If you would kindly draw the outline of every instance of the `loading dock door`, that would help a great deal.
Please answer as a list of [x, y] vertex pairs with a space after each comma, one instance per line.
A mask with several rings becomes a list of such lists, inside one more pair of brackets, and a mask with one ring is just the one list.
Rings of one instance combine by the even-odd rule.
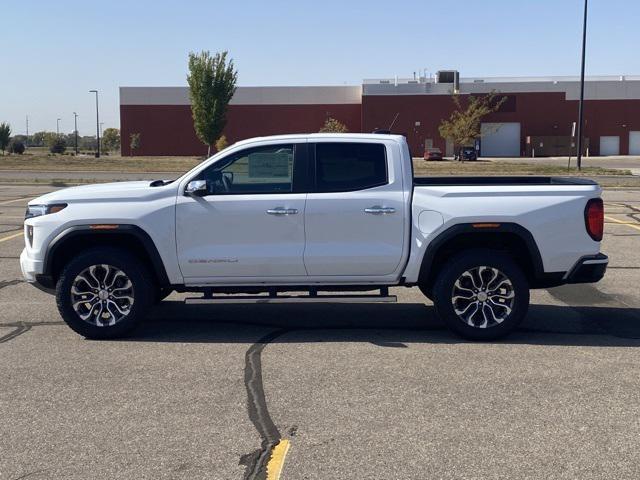
[[520, 123], [481, 123], [481, 156], [488, 157], [520, 157], [521, 135], [521, 128]]
[[629, 134], [629, 155], [640, 155], [640, 131], [631, 131]]
[[620, 136], [600, 136], [600, 156], [612, 156], [619, 155], [620, 140]]

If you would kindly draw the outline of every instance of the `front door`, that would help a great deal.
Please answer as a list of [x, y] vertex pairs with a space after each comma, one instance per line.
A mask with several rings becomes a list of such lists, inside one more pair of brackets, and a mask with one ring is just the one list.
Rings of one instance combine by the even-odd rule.
[[179, 194], [176, 207], [176, 229], [178, 262], [183, 275], [188, 283], [234, 278], [303, 276], [307, 274], [303, 264], [305, 193], [297, 193], [293, 173], [306, 165], [299, 165], [299, 150], [303, 151], [305, 143], [292, 144], [280, 144], [242, 149], [218, 160], [190, 180], [207, 180], [207, 194], [202, 196], [188, 196]]
[[384, 276], [394, 273], [402, 258], [405, 227], [404, 222], [404, 193], [401, 174], [394, 167], [386, 145], [380, 142], [318, 142], [315, 146], [315, 186], [307, 198], [305, 218], [306, 244], [304, 260], [309, 276], [340, 276], [359, 277]]

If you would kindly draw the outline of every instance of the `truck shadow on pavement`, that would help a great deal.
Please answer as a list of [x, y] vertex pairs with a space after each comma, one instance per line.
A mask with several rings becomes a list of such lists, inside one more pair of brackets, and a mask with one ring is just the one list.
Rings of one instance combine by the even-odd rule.
[[[251, 343], [269, 331], [276, 330], [291, 332], [296, 330], [295, 341], [285, 334], [277, 338], [273, 342], [368, 342], [385, 347], [404, 347], [406, 343], [461, 343], [466, 341], [449, 332], [436, 315], [432, 306], [418, 303], [408, 303], [389, 305], [373, 305], [369, 304], [347, 305], [316, 304], [312, 307], [301, 305], [241, 305], [225, 306], [185, 305], [181, 302], [166, 301], [154, 310], [143, 326], [126, 340], [144, 342]], [[533, 304], [530, 308], [527, 318], [519, 329], [497, 343], [584, 346], [640, 346], [640, 309], [605, 306], [558, 306]]]

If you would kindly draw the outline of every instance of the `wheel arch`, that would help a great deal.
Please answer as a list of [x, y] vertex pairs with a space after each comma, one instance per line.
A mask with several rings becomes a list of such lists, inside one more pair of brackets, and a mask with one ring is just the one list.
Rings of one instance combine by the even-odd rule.
[[478, 224], [465, 223], [452, 226], [440, 234], [428, 245], [422, 260], [418, 282], [425, 291], [430, 292], [439, 272], [448, 259], [461, 252], [469, 249], [486, 248], [500, 250], [510, 254], [518, 264], [523, 271], [532, 288], [543, 286], [550, 286], [561, 282], [563, 274], [545, 274], [541, 255], [534, 238], [530, 231], [520, 225], [514, 223]]
[[146, 231], [136, 225], [124, 225], [120, 224], [111, 228], [97, 228], [91, 225], [81, 225], [68, 228], [57, 235], [50, 243], [44, 259], [43, 278], [50, 279], [51, 287], [53, 287], [65, 264], [75, 255], [88, 248], [99, 246], [107, 246], [119, 248], [133, 253], [144, 263], [148, 266], [155, 279], [156, 283], [161, 286], [166, 286], [170, 284], [165, 267], [156, 245]]

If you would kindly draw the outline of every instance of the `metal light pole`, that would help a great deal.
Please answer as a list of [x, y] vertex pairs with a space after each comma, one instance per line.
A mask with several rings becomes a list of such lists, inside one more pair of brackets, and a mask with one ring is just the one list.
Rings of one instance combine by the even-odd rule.
[[57, 118], [57, 123], [56, 128], [57, 136], [59, 137], [60, 133], [59, 135], [59, 123], [61, 119], [59, 118]]
[[583, 35], [582, 44], [582, 56], [581, 71], [580, 90], [579, 115], [577, 133], [578, 138], [577, 147], [577, 162], [578, 170], [582, 169], [581, 168], [583, 141], [584, 106], [585, 71], [586, 41], [587, 20], [588, 0], [585, 0], [584, 5]]
[[96, 107], [96, 121], [97, 143], [97, 149], [96, 158], [100, 158], [100, 127], [99, 116], [98, 95], [98, 91], [96, 90], [91, 90], [88, 92], [92, 93], [95, 93]]
[[73, 112], [74, 116], [74, 124], [75, 144], [75, 151], [76, 157], [78, 154], [78, 137], [77, 120], [78, 116], [76, 112]]

